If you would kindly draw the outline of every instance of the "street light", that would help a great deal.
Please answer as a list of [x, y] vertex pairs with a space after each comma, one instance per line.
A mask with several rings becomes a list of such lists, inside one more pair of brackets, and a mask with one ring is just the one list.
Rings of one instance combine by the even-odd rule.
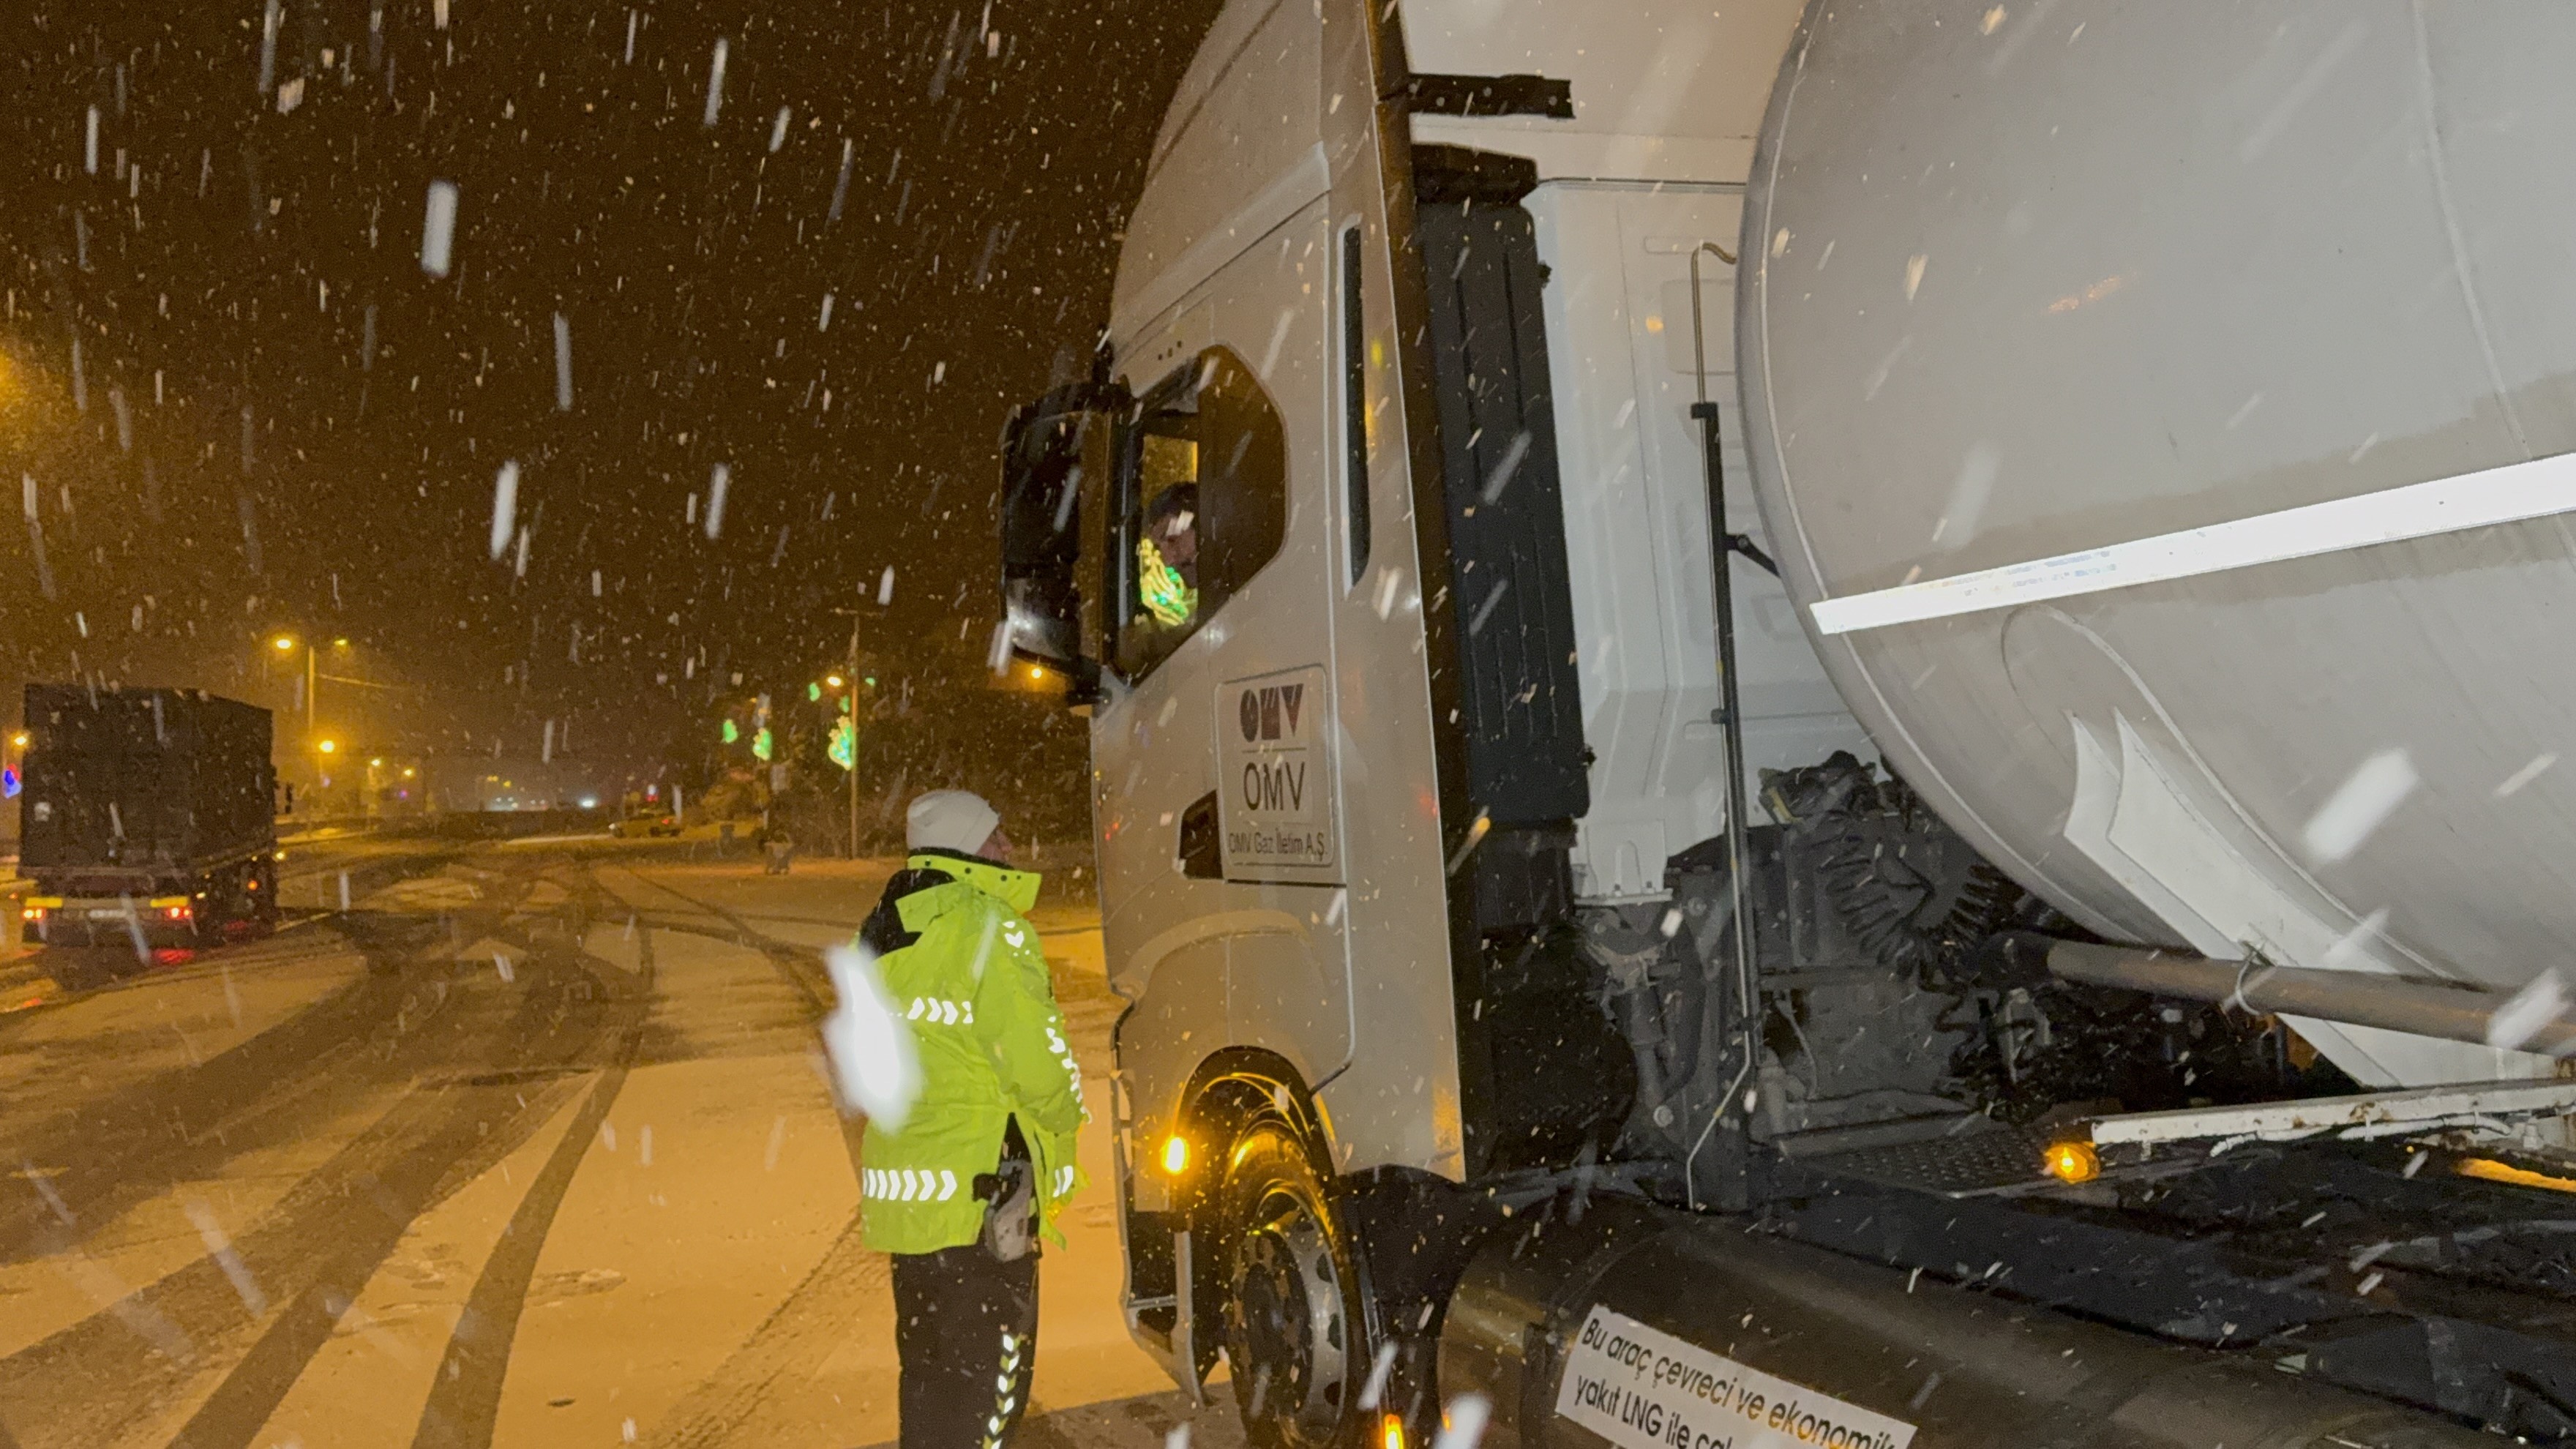
[[317, 747], [320, 753], [327, 755], [335, 752], [337, 747], [335, 741], [326, 738], [318, 742]]
[[[280, 633], [270, 640], [271, 647], [282, 656], [290, 655], [299, 647], [304, 647], [306, 658], [306, 680], [304, 694], [308, 738], [317, 731], [318, 644], [304, 645], [293, 635]], [[335, 651], [348, 651], [351, 642], [345, 637], [336, 637], [330, 642]]]

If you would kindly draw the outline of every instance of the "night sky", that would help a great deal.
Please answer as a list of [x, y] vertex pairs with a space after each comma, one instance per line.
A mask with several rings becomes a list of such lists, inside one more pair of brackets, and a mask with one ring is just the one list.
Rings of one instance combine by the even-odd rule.
[[[850, 624], [830, 611], [893, 592], [866, 639], [924, 692], [974, 691], [994, 607], [995, 437], [1006, 410], [1077, 366], [1105, 319], [1116, 244], [1164, 106], [1215, 6], [1010, 0], [971, 4], [616, 4], [566, 0], [230, 0], [220, 4], [54, 3], [2, 20], [12, 93], [0, 179], [6, 315], [0, 322], [0, 457], [35, 509], [0, 542], [0, 689], [30, 678], [200, 685], [263, 699], [261, 642], [275, 631], [350, 638], [366, 675], [423, 687], [422, 706], [376, 726], [411, 747], [535, 749], [543, 720], [566, 720], [577, 743], [644, 762], [741, 671], [748, 686], [799, 680], [841, 656]], [[459, 201], [448, 276], [423, 270], [424, 214], [435, 181], [453, 182]], [[492, 558], [496, 471], [519, 463], [513, 526]], [[571, 409], [558, 409], [557, 317], [570, 344]], [[729, 469], [719, 537], [707, 537], [712, 472]], [[717, 47], [723, 46], [720, 104], [706, 124]]]

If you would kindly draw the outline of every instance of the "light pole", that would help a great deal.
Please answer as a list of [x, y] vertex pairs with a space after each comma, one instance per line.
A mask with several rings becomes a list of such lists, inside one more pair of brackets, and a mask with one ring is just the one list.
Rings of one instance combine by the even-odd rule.
[[858, 720], [856, 708], [859, 675], [858, 670], [859, 617], [854, 609], [845, 676], [846, 687], [843, 696], [848, 709], [850, 736], [850, 759], [847, 771], [848, 841], [849, 858], [856, 860], [859, 804], [857, 770]]
[[[314, 735], [316, 727], [316, 690], [318, 682], [318, 666], [315, 649], [306, 645], [304, 703], [306, 707], [308, 741]], [[291, 635], [278, 635], [271, 641], [273, 648], [281, 655], [291, 654], [298, 646], [298, 641]]]
[[[304, 698], [308, 743], [318, 731], [318, 643], [301, 644], [305, 652], [305, 679]], [[271, 647], [281, 656], [291, 655], [302, 642], [292, 635], [280, 634], [270, 639]], [[381, 689], [402, 687], [375, 684], [345, 676], [332, 676], [336, 682]], [[351, 642], [342, 636], [331, 641], [335, 652], [348, 652]]]
[[846, 704], [851, 745], [847, 774], [848, 858], [858, 858], [859, 799], [857, 765], [859, 726], [857, 703], [863, 681], [860, 669], [860, 629], [864, 611], [857, 608], [833, 609], [833, 613], [851, 618], [851, 629], [845, 666], [843, 698]]

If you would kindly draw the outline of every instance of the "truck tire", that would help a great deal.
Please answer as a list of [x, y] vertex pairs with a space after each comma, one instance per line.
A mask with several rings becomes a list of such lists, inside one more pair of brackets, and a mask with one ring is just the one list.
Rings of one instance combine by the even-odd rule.
[[223, 944], [227, 926], [234, 914], [234, 903], [240, 893], [240, 871], [238, 867], [229, 867], [198, 878], [189, 892], [198, 903], [191, 925], [189, 943], [192, 950], [204, 951]]
[[277, 898], [278, 872], [275, 859], [264, 859], [253, 867], [252, 878], [255, 894], [252, 914], [258, 929], [264, 932], [272, 932], [278, 927], [281, 911]]
[[132, 952], [93, 947], [58, 946], [45, 949], [39, 958], [46, 972], [63, 991], [76, 993], [99, 990], [109, 985], [123, 974], [131, 974], [133, 959]]
[[1222, 1339], [1239, 1408], [1253, 1449], [1341, 1449], [1364, 1441], [1356, 1403], [1372, 1366], [1372, 1347], [1356, 1248], [1299, 1133], [1277, 1119], [1258, 1119], [1240, 1131], [1227, 1155], [1226, 1174], [1217, 1196], [1220, 1254], [1215, 1260], [1223, 1274]]
[[217, 883], [216, 888], [207, 892], [197, 913], [190, 924], [186, 949], [199, 952], [210, 950], [224, 943], [229, 911], [221, 886]]

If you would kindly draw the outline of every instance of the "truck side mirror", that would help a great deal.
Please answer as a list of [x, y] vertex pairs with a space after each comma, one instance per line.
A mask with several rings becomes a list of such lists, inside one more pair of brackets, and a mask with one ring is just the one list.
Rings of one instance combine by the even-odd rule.
[[1083, 705], [1098, 701], [1103, 634], [1100, 590], [1081, 587], [1085, 554], [1099, 573], [1117, 435], [1133, 409], [1125, 389], [1114, 384], [1085, 382], [1061, 387], [1013, 413], [1003, 434], [1001, 531], [1002, 589], [1012, 653], [1063, 671], [1073, 681], [1066, 702]]

